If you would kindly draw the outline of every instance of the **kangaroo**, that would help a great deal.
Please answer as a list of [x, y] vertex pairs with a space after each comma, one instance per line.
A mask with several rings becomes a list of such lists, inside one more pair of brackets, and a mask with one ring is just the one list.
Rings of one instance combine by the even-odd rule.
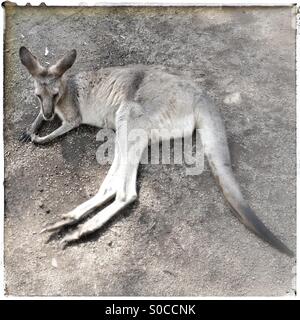
[[[192, 79], [178, 72], [172, 72], [165, 67], [140, 65], [105, 68], [97, 71], [83, 72], [68, 77], [65, 73], [72, 66], [76, 58], [76, 50], [68, 51], [56, 64], [44, 68], [35, 56], [25, 47], [20, 47], [19, 54], [21, 62], [27, 69], [34, 79], [35, 94], [40, 102], [40, 112], [29, 129], [21, 135], [20, 140], [24, 142], [31, 141], [37, 144], [44, 144], [82, 124], [86, 124], [102, 128], [107, 127], [115, 130], [115, 152], [112, 164], [99, 190], [94, 196], [71, 211], [63, 215], [61, 220], [44, 228], [42, 232], [48, 231], [55, 232], [66, 226], [75, 224], [102, 205], [113, 199], [115, 200], [78, 227], [72, 232], [65, 235], [61, 241], [63, 247], [69, 243], [97, 230], [121, 210], [137, 199], [136, 183], [138, 166], [144, 149], [148, 146], [151, 128], [177, 129], [178, 138], [191, 136], [195, 129], [199, 129], [205, 154], [212, 171], [233, 211], [244, 225], [262, 239], [283, 253], [293, 258], [294, 253], [265, 226], [245, 201], [232, 171], [229, 151], [224, 124], [215, 104], [198, 86]], [[36, 135], [43, 121], [51, 121], [56, 113], [62, 121], [60, 128], [43, 137]], [[135, 141], [127, 141], [127, 132], [133, 129], [142, 129], [148, 134]]]

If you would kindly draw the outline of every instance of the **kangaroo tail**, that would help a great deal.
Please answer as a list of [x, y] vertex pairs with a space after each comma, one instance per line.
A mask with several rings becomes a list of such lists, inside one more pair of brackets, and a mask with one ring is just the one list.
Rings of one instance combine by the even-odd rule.
[[261, 221], [243, 198], [239, 185], [234, 176], [232, 171], [229, 151], [224, 124], [219, 113], [214, 104], [205, 98], [205, 101], [200, 101], [202, 102], [198, 113], [197, 126], [200, 130], [201, 139], [204, 148], [204, 152], [214, 175], [220, 186], [226, 199], [229, 203], [238, 219], [249, 229], [262, 239], [280, 251], [293, 258], [294, 253], [269, 230]]

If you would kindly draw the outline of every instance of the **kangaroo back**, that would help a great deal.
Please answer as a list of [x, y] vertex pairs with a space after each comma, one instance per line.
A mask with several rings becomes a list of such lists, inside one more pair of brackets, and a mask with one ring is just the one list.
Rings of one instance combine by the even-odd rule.
[[244, 225], [262, 239], [267, 242], [280, 251], [290, 256], [294, 256], [294, 253], [269, 230], [260, 220], [244, 199], [239, 186], [232, 172], [230, 156], [228, 146], [225, 129], [222, 119], [215, 105], [207, 98], [202, 98], [197, 122], [197, 126], [200, 130], [202, 142], [204, 148], [204, 152], [214, 175], [219, 184], [226, 199], [232, 208], [235, 214]]

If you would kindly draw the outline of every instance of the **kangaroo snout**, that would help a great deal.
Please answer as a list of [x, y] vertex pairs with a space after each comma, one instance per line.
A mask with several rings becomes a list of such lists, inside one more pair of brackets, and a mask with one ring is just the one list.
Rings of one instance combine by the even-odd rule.
[[49, 121], [53, 119], [55, 114], [55, 101], [50, 97], [44, 97], [44, 99], [40, 99], [41, 101], [41, 109], [44, 120]]
[[43, 107], [42, 109], [42, 113], [44, 120], [49, 121], [53, 120], [53, 119], [55, 115], [54, 108], [52, 109], [54, 110], [46, 110], [48, 111], [43, 110]]
[[43, 113], [43, 116], [44, 120], [49, 121], [53, 120], [55, 115], [55, 113], [54, 112], [50, 113], [45, 113], [47, 114]]

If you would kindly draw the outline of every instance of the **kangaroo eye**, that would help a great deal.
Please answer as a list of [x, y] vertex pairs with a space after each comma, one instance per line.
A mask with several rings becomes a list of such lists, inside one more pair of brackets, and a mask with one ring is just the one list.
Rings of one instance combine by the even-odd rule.
[[58, 93], [57, 93], [53, 95], [53, 97], [55, 100], [58, 96]]

